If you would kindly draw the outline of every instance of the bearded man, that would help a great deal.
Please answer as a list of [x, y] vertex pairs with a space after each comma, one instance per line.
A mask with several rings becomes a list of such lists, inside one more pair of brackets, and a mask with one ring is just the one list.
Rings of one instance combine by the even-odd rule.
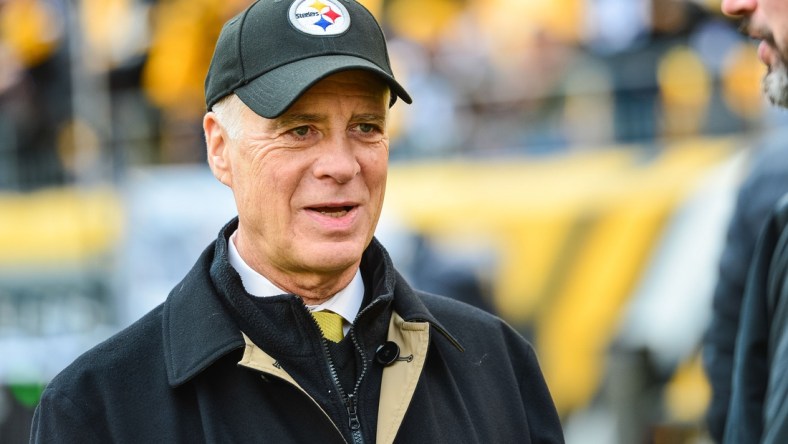
[[[721, 259], [719, 280], [714, 294], [713, 315], [704, 343], [704, 365], [712, 387], [712, 400], [707, 413], [707, 423], [710, 434], [718, 443], [788, 443], [788, 326], [788, 294], [784, 296], [788, 275], [788, 197], [783, 197], [788, 189], [788, 157], [784, 141], [779, 139], [777, 145], [758, 150], [751, 172], [739, 191], [738, 202], [729, 228], [727, 243]], [[788, 3], [784, 0], [722, 0], [722, 10], [726, 15], [740, 19], [742, 33], [760, 41], [757, 55], [769, 69], [763, 80], [763, 93], [775, 106], [788, 107]]]

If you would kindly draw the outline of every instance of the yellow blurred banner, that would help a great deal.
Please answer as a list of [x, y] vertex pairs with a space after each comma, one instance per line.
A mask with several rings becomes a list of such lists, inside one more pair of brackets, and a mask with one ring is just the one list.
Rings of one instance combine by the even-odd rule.
[[496, 305], [502, 316], [515, 324], [532, 326], [542, 367], [560, 412], [565, 413], [586, 404], [597, 390], [602, 377], [605, 351], [614, 335], [623, 310], [658, 242], [667, 221], [704, 174], [730, 156], [736, 146], [729, 140], [697, 139], [645, 152], [642, 148], [600, 150], [537, 161], [516, 160], [441, 163], [395, 166], [391, 171], [386, 202], [412, 229], [457, 243], [485, 237], [495, 247], [500, 262], [493, 280]]
[[123, 223], [123, 209], [118, 194], [110, 188], [101, 188], [85, 190], [74, 188], [59, 188], [27, 193], [0, 193], [0, 266], [19, 267], [34, 265], [47, 265], [84, 260], [104, 254], [112, 254], [121, 238]]

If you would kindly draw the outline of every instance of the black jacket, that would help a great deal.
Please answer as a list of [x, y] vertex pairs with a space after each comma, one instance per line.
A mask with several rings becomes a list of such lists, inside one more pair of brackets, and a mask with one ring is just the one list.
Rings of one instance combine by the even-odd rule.
[[724, 436], [724, 443], [746, 444], [751, 443], [788, 443], [788, 327], [788, 247], [788, 194], [780, 201], [760, 236], [743, 298], [734, 359], [731, 401]]
[[713, 295], [712, 318], [704, 338], [703, 357], [704, 367], [712, 389], [712, 398], [708, 407], [706, 416], [709, 433], [716, 442], [722, 441], [731, 393], [731, 385], [733, 370], [734, 351], [747, 275], [752, 261], [757, 239], [780, 197], [788, 190], [788, 147], [785, 143], [785, 134], [779, 134], [758, 148], [753, 155], [751, 170], [739, 190], [736, 203], [728, 229], [725, 247], [720, 258], [718, 278]]
[[[361, 261], [366, 288], [365, 303], [347, 338], [335, 346], [326, 344], [300, 299], [291, 294], [258, 299], [245, 294], [239, 277], [226, 260], [226, 242], [235, 225], [231, 222], [213, 246], [208, 247], [183, 281], [173, 290], [165, 302], [131, 326], [80, 357], [47, 386], [33, 420], [31, 442], [96, 443], [120, 442], [215, 443], [341, 443], [345, 442], [460, 443], [563, 443], [562, 428], [532, 347], [503, 321], [485, 312], [450, 299], [412, 290], [394, 269], [384, 249], [374, 240]], [[375, 350], [385, 339], [399, 344], [401, 359], [386, 367], [374, 361]], [[357, 395], [348, 403], [349, 394]]]

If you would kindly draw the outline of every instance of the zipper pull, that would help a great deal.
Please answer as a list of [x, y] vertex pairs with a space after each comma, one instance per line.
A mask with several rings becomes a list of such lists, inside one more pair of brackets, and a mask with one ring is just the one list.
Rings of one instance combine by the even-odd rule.
[[352, 394], [347, 397], [345, 404], [349, 415], [349, 426], [352, 431], [356, 431], [360, 429], [360, 423], [358, 418], [356, 404], [356, 397]]

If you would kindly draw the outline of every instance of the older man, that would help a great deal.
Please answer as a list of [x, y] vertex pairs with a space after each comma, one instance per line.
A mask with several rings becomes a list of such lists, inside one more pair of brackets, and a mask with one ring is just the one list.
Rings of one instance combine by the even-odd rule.
[[385, 194], [389, 141], [386, 128], [389, 108], [397, 99], [410, 103], [410, 97], [392, 75], [382, 31], [368, 11], [351, 0], [260, 0], [224, 25], [205, 84], [208, 111], [203, 120], [209, 165], [218, 180], [231, 188], [239, 211], [163, 304], [124, 331], [82, 356], [49, 384], [35, 414], [31, 442], [162, 442], [381, 443], [398, 442], [495, 443], [563, 442], [561, 426], [531, 346], [500, 319], [464, 304], [411, 289], [396, 271], [383, 247], [373, 237]]
[[[783, 228], [788, 220], [788, 201], [779, 198], [788, 190], [787, 147], [783, 139], [776, 142], [781, 146], [769, 146], [758, 153], [753, 169], [741, 189], [720, 268], [720, 279], [714, 296], [714, 315], [707, 336], [704, 352], [704, 361], [714, 393], [708, 413], [709, 429], [715, 440], [727, 443], [788, 443], [788, 342], [788, 330], [784, 325], [788, 317], [788, 298], [782, 295], [786, 276], [788, 230]], [[788, 2], [781, 0], [723, 0], [722, 6], [723, 13], [742, 20], [741, 32], [761, 41], [757, 53], [769, 70], [763, 81], [763, 92], [774, 105], [788, 108]]]

